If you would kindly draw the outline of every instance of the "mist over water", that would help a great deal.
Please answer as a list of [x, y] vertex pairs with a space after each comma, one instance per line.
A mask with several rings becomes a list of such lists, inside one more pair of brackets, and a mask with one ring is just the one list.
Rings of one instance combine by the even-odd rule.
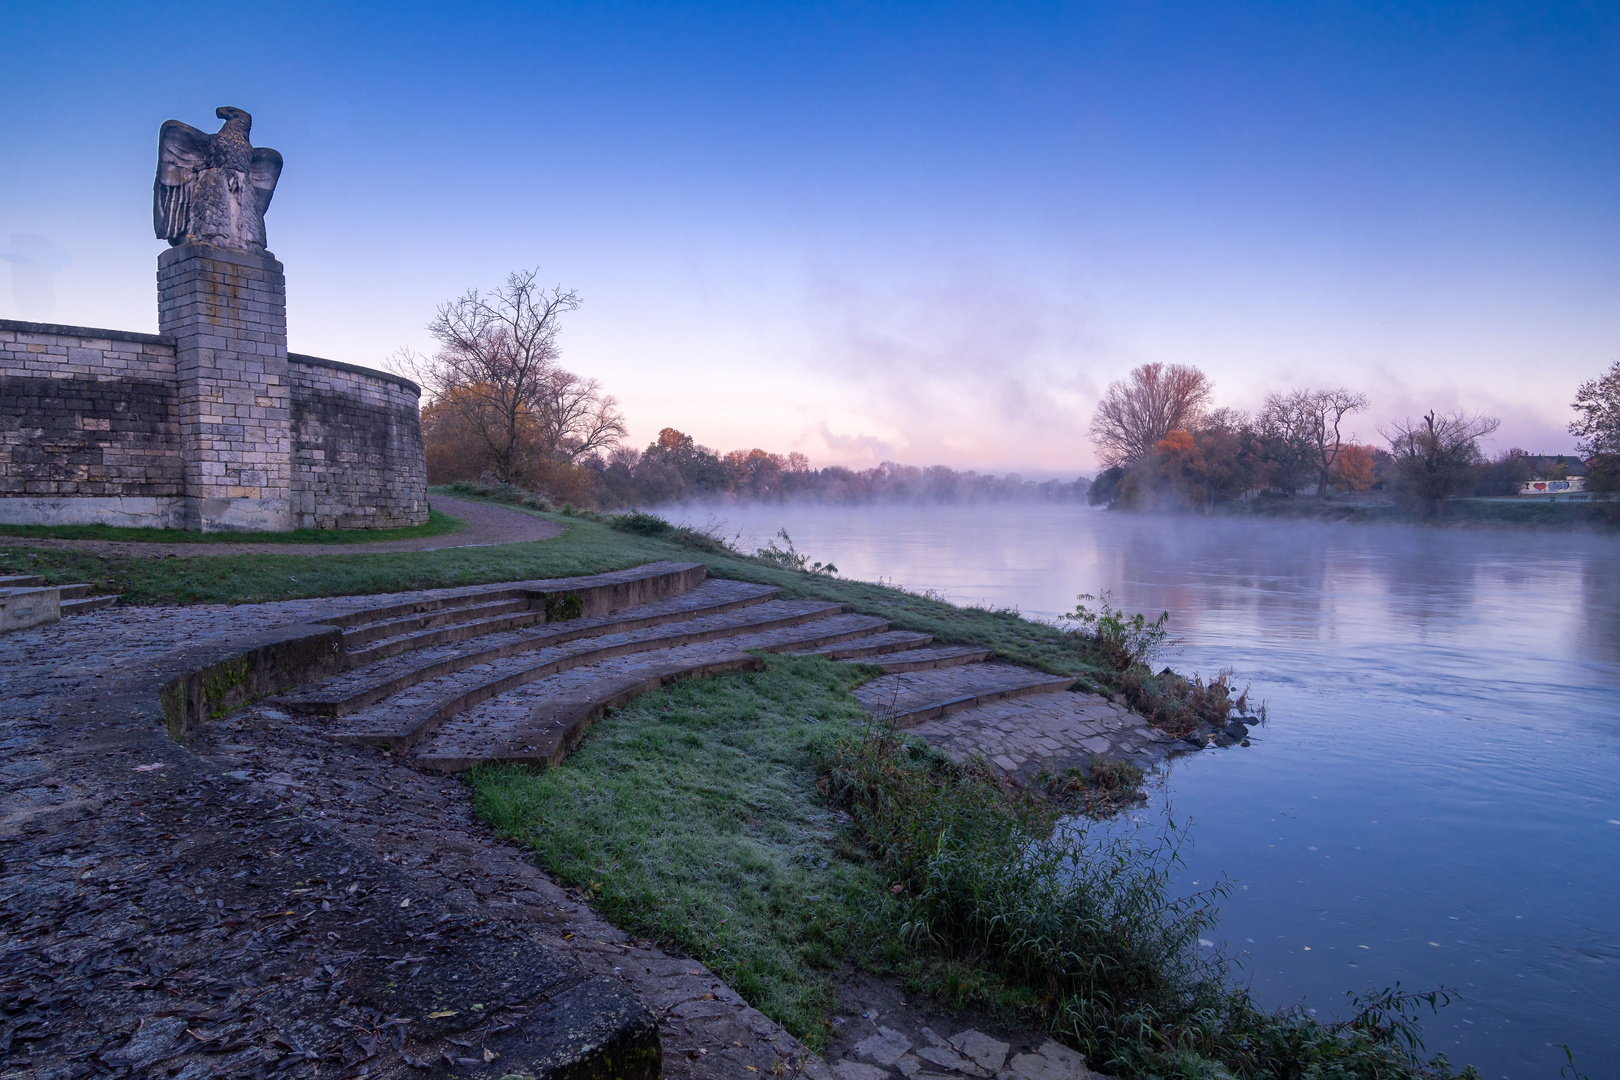
[[1426, 1019], [1427, 1049], [1512, 1080], [1556, 1075], [1568, 1041], [1583, 1073], [1620, 1076], [1620, 771], [1620, 538], [1597, 535], [1138, 517], [1067, 504], [848, 507], [745, 504], [663, 508], [672, 519], [701, 526], [715, 520], [749, 552], [786, 527], [799, 551], [837, 564], [844, 576], [938, 591], [958, 603], [1014, 608], [1047, 619], [1072, 609], [1076, 593], [1109, 591], [1124, 609], [1169, 613], [1179, 643], [1165, 659], [1179, 670], [1209, 674], [1228, 666], [1269, 706], [1271, 724], [1254, 732], [1251, 748], [1195, 753], [1171, 763], [1143, 817], [1190, 818], [1194, 840], [1180, 884], [1189, 889], [1231, 879], [1217, 938], [1242, 959], [1259, 999], [1274, 1006], [1302, 1001], [1325, 1017], [1345, 1013], [1345, 990], [1455, 988], [1464, 1000]]

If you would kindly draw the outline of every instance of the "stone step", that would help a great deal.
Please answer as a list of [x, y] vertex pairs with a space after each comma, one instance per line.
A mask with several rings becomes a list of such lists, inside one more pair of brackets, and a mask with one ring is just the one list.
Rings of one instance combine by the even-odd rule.
[[27, 629], [55, 622], [61, 617], [60, 601], [55, 588], [46, 586], [10, 586], [0, 588], [0, 633]]
[[353, 654], [368, 643], [401, 637], [416, 631], [469, 622], [522, 612], [532, 615], [530, 622], [544, 621], [544, 612], [531, 612], [527, 595], [520, 595], [444, 608], [434, 611], [363, 624], [344, 631], [343, 638], [346, 650]]
[[497, 587], [431, 597], [370, 608], [363, 608], [321, 619], [322, 624], [341, 627], [347, 632], [369, 625], [405, 618], [412, 615], [454, 611], [462, 608], [526, 595], [523, 587], [508, 583]]
[[991, 650], [969, 646], [941, 646], [930, 648], [919, 648], [880, 655], [872, 659], [853, 658], [843, 661], [849, 663], [868, 663], [882, 667], [887, 674], [954, 667], [985, 661], [991, 654]]
[[810, 656], [821, 656], [835, 660], [844, 660], [914, 649], [927, 645], [933, 641], [933, 635], [909, 631], [890, 631], [869, 636], [852, 643], [831, 645], [800, 652], [795, 655]]
[[797, 626], [774, 628], [723, 639], [616, 657], [569, 669], [489, 699], [445, 722], [433, 735], [422, 742], [414, 757], [423, 766], [456, 772], [481, 762], [521, 761], [538, 764], [561, 762], [606, 707], [620, 705], [668, 680], [668, 673], [707, 674], [740, 669], [726, 666], [735, 658], [759, 652], [792, 652], [818, 640], [846, 639], [851, 635], [883, 630], [887, 624], [879, 618], [855, 614], [839, 614]]
[[410, 614], [487, 601], [523, 594], [559, 596], [572, 592], [578, 594], [585, 609], [579, 613], [587, 616], [674, 596], [698, 586], [707, 576], [705, 567], [698, 563], [659, 561], [624, 570], [571, 578], [506, 582], [423, 598], [353, 610], [321, 620], [323, 624], [347, 628]]
[[90, 584], [70, 584], [56, 587], [61, 600], [79, 599], [89, 595], [94, 587]]
[[118, 594], [63, 600], [60, 605], [60, 613], [62, 617], [86, 614], [98, 610], [112, 606], [118, 601]]
[[527, 625], [594, 616], [679, 595], [697, 587], [708, 574], [703, 564], [665, 561], [624, 570], [574, 578], [505, 583], [497, 587], [348, 612], [321, 622], [364, 634], [368, 625], [406, 620], [415, 615], [429, 615], [442, 609], [492, 604], [523, 597], [527, 610], [482, 617], [469, 611], [468, 617], [444, 625], [386, 636], [348, 653], [349, 666], [357, 666], [406, 652]]
[[558, 765], [578, 743], [591, 724], [605, 712], [677, 679], [764, 669], [764, 661], [746, 652], [723, 651], [709, 655], [665, 660], [639, 665], [635, 670], [604, 676], [574, 693], [547, 698], [518, 722], [504, 726], [498, 733], [476, 727], [468, 731], [444, 732], [413, 756], [420, 767], [456, 774], [479, 764], [514, 762], [542, 765]]
[[961, 666], [884, 675], [856, 689], [855, 696], [877, 720], [892, 722], [901, 727], [910, 727], [941, 716], [988, 703], [1027, 695], [1069, 690], [1076, 680], [1072, 677], [1056, 676], [1006, 664], [975, 663]]
[[347, 652], [347, 664], [352, 667], [359, 667], [376, 661], [438, 645], [458, 642], [498, 632], [547, 622], [543, 611], [526, 610], [456, 622], [447, 625], [416, 631], [381, 640]]
[[377, 702], [427, 680], [584, 638], [597, 638], [734, 611], [768, 602], [780, 591], [774, 587], [713, 578], [681, 595], [609, 613], [482, 636], [473, 644], [452, 643], [396, 655], [300, 689], [279, 699], [281, 704], [297, 712], [335, 716], [343, 715]]
[[1085, 769], [1095, 756], [1130, 760], [1147, 767], [1166, 757], [1179, 741], [1149, 725], [1144, 717], [1095, 694], [1072, 691], [1038, 694], [987, 703], [929, 720], [911, 727], [910, 734], [923, 739], [962, 763], [979, 756], [1007, 775], [1022, 782], [1042, 773], [1060, 775], [1069, 768]]
[[[624, 655], [664, 650], [674, 646], [741, 637], [827, 619], [843, 612], [842, 604], [807, 601], [774, 600], [737, 611], [644, 628], [625, 633], [589, 637], [512, 656], [425, 681], [352, 713], [326, 734], [340, 741], [401, 751], [414, 745], [450, 718], [489, 699], [564, 671]], [[837, 629], [834, 633], [852, 635], [887, 626], [882, 620], [851, 616], [867, 622]], [[783, 648], [824, 639], [825, 632], [814, 631], [783, 642]]]
[[20, 588], [39, 587], [45, 585], [45, 579], [38, 575], [17, 574], [0, 576], [0, 588]]

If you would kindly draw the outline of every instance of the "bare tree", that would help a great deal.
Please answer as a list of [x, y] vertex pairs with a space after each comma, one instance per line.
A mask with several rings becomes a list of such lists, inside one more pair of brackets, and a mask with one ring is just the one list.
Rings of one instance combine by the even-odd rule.
[[433, 407], [482, 450], [487, 469], [505, 481], [515, 483], [558, 464], [566, 464], [592, 451], [611, 450], [626, 432], [614, 398], [603, 393], [596, 380], [582, 378], [559, 368], [556, 340], [561, 316], [580, 307], [577, 292], [537, 285], [538, 270], [510, 274], [504, 285], [486, 294], [475, 289], [440, 306], [428, 329], [440, 345], [432, 359], [404, 356], [433, 399]]
[[1580, 451], [1591, 456], [1620, 454], [1620, 362], [1615, 362], [1607, 373], [1600, 377], [1581, 384], [1572, 407], [1580, 414], [1579, 419], [1569, 424], [1569, 431], [1583, 440], [1577, 447]]
[[1270, 486], [1291, 496], [1297, 491], [1312, 460], [1313, 444], [1312, 412], [1308, 405], [1308, 391], [1296, 391], [1286, 394], [1273, 393], [1266, 397], [1256, 421], [1262, 456], [1269, 466]]
[[1427, 516], [1439, 515], [1444, 499], [1455, 493], [1471, 467], [1482, 459], [1477, 443], [1480, 438], [1493, 432], [1500, 426], [1500, 419], [1476, 415], [1471, 417], [1464, 414], [1440, 415], [1432, 411], [1416, 422], [1409, 418], [1380, 429], [1394, 456], [1403, 493], [1416, 502]]
[[614, 398], [603, 393], [597, 380], [578, 376], [554, 366], [540, 384], [535, 413], [536, 438], [542, 453], [551, 460], [573, 462], [591, 453], [613, 450], [626, 434], [625, 425]]
[[1301, 408], [1308, 419], [1308, 432], [1313, 452], [1313, 463], [1318, 473], [1318, 498], [1325, 499], [1335, 463], [1345, 442], [1340, 430], [1344, 416], [1363, 411], [1368, 407], [1368, 400], [1365, 394], [1354, 392], [1342, 387], [1333, 389], [1305, 392]]
[[1202, 372], [1190, 366], [1153, 363], [1136, 367], [1125, 382], [1112, 382], [1090, 425], [1091, 438], [1105, 466], [1130, 466], [1151, 454], [1159, 442], [1173, 430], [1187, 429], [1198, 423], [1214, 387]]

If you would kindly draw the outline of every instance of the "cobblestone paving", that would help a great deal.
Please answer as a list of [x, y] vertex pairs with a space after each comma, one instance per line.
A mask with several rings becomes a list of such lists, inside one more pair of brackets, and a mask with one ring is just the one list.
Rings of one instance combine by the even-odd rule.
[[1042, 688], [1063, 689], [1073, 681], [1008, 664], [982, 663], [937, 669], [891, 674], [874, 679], [857, 689], [856, 698], [878, 718], [898, 717], [903, 725], [920, 710], [979, 694], [1016, 692]]
[[[51, 993], [27, 991], [53, 1011], [59, 1027], [47, 1057], [32, 1060], [14, 1046], [0, 1077], [65, 1077], [106, 1071], [111, 1055], [141, 1076], [153, 1069], [201, 1080], [231, 1052], [237, 1065], [308, 1060], [291, 1075], [355, 1075], [357, 1060], [345, 1031], [298, 1017], [330, 1015], [320, 963], [342, 961], [316, 948], [286, 954], [272, 942], [250, 947], [298, 974], [320, 992], [310, 1001], [269, 1001], [252, 988], [266, 976], [202, 955], [191, 959], [198, 918], [136, 925], [136, 908], [191, 897], [190, 881], [171, 883], [151, 873], [150, 840], [135, 841], [123, 824], [139, 820], [147, 793], [108, 784], [78, 763], [82, 756], [130, 758], [110, 766], [141, 783], [158, 783], [184, 766], [249, 786], [243, 804], [307, 845], [329, 834], [402, 871], [416, 895], [546, 943], [591, 971], [626, 983], [659, 1015], [668, 1076], [714, 1078], [798, 1073], [805, 1049], [704, 968], [620, 932], [546, 877], [519, 851], [494, 840], [472, 814], [463, 784], [416, 771], [385, 755], [333, 743], [271, 706], [251, 707], [205, 727], [189, 753], [166, 740], [153, 690], [182, 666], [187, 645], [213, 645], [267, 626], [377, 603], [371, 596], [353, 601], [298, 602], [237, 608], [115, 609], [0, 638], [0, 869], [12, 870], [11, 848], [48, 839], [65, 853], [27, 869], [28, 891], [0, 896], [0, 916], [94, 929], [107, 964], [145, 975], [152, 988], [126, 1003], [108, 998], [116, 983], [59, 973]], [[439, 1075], [410, 1068], [386, 1046], [368, 1066], [372, 1076]], [[0, 949], [0, 984], [20, 970], [30, 943], [13, 937]], [[487, 1033], [479, 1028], [464, 1038], [482, 1047]], [[185, 1038], [187, 1026], [201, 1031], [207, 1043]], [[208, 823], [196, 822], [185, 829], [201, 836]], [[53, 956], [79, 956], [52, 944]], [[498, 1030], [503, 1013], [484, 1026]]]

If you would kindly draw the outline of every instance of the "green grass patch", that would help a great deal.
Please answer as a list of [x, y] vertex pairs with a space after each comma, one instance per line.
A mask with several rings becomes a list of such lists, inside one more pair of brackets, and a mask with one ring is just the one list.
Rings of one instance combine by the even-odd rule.
[[544, 515], [564, 523], [563, 535], [538, 542], [404, 552], [350, 553], [246, 553], [238, 555], [164, 556], [101, 555], [64, 549], [28, 547], [26, 540], [0, 541], [0, 571], [43, 575], [52, 584], [91, 582], [101, 591], [122, 593], [122, 604], [249, 603], [329, 595], [354, 595], [588, 574], [671, 557], [672, 545], [625, 535], [598, 524], [557, 515]]
[[430, 510], [429, 520], [421, 525], [389, 529], [302, 529], [280, 532], [209, 532], [175, 529], [114, 527], [102, 525], [0, 525], [0, 537], [39, 538], [163, 543], [231, 544], [235, 543], [320, 544], [347, 544], [435, 537], [456, 532], [466, 526], [461, 519], [442, 511]]
[[833, 979], [848, 954], [868, 938], [869, 901], [883, 889], [871, 865], [839, 854], [844, 828], [816, 789], [820, 766], [836, 739], [865, 717], [849, 691], [867, 669], [810, 658], [769, 657], [767, 672], [685, 682], [643, 697], [603, 719], [565, 765], [540, 772], [514, 767], [489, 768], [470, 774], [477, 809], [503, 837], [527, 845], [554, 876], [585, 893], [615, 924], [699, 958], [752, 1003], [814, 1048], [823, 1045], [833, 1001]]

